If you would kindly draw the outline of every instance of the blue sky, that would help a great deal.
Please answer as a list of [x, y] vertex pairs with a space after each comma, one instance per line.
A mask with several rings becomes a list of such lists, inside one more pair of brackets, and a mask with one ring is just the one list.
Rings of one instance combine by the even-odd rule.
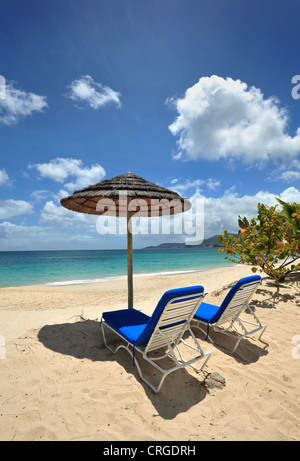
[[[99, 235], [96, 230], [96, 217], [83, 215], [65, 210], [58, 201], [76, 189], [130, 171], [194, 200], [201, 198], [204, 203], [204, 238], [224, 231], [237, 231], [237, 215], [255, 216], [258, 201], [273, 205], [276, 195], [287, 201], [300, 201], [300, 90], [296, 83], [300, 82], [299, 41], [299, 3], [294, 1], [236, 0], [67, 0], [37, 1], [12, 0], [0, 2], [0, 250], [125, 248], [125, 235]], [[180, 238], [177, 236], [137, 235], [133, 242], [136, 248]]]

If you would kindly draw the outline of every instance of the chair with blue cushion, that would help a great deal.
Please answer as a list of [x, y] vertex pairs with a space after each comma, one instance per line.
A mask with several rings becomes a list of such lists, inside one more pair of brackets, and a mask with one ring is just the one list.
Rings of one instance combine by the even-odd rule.
[[[166, 377], [170, 373], [178, 369], [189, 365], [198, 370], [193, 364], [197, 361], [204, 359], [201, 369], [205, 366], [210, 356], [210, 352], [204, 352], [190, 327], [190, 322], [204, 297], [204, 288], [200, 286], [189, 287], [170, 290], [164, 293], [151, 317], [135, 309], [128, 309], [104, 312], [101, 321], [101, 328], [105, 345], [111, 352], [115, 353], [121, 348], [127, 350], [133, 358], [133, 362], [137, 367], [140, 377], [155, 393], [159, 392]], [[163, 374], [157, 387], [150, 383], [143, 374], [136, 356], [137, 351], [141, 356]], [[106, 327], [115, 333], [122, 339], [122, 343], [114, 350], [108, 345], [105, 331]], [[179, 348], [181, 342], [198, 352], [197, 357], [185, 361]], [[173, 359], [172, 366], [166, 369], [155, 362], [169, 356]], [[183, 340], [183, 334], [188, 331], [195, 343], [191, 344]], [[174, 353], [178, 351], [179, 357]], [[160, 351], [159, 355], [153, 356]]]
[[[194, 316], [191, 326], [197, 327], [206, 334], [206, 341], [208, 337], [212, 343], [214, 343], [209, 334], [209, 328], [212, 327], [215, 331], [224, 333], [236, 339], [236, 342], [231, 353], [234, 353], [240, 342], [244, 337], [262, 330], [258, 339], [260, 339], [266, 328], [260, 321], [257, 316], [249, 305], [250, 300], [261, 283], [261, 278], [258, 274], [240, 279], [230, 290], [220, 306], [206, 303], [202, 303], [197, 310]], [[254, 322], [243, 319], [239, 316], [247, 309], [254, 318]], [[200, 324], [206, 325], [206, 331], [200, 327]]]

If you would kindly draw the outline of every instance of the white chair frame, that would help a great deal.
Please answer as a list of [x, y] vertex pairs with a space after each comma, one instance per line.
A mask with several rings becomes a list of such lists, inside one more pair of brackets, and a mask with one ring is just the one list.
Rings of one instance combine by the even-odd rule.
[[[209, 323], [209, 325], [194, 318], [191, 325], [193, 328], [197, 328], [201, 330], [213, 344], [215, 344], [211, 337], [207, 333], [204, 329], [200, 327], [200, 324], [206, 325], [208, 328], [212, 327], [217, 332], [225, 334], [237, 340], [232, 351], [228, 351], [233, 355], [242, 339], [259, 331], [261, 332], [257, 340], [260, 340], [267, 327], [267, 324], [262, 324], [252, 308], [250, 307], [249, 303], [252, 297], [261, 283], [261, 281], [257, 281], [247, 285], [247, 284], [241, 286], [236, 292], [220, 317], [218, 321], [214, 324]], [[255, 321], [254, 322], [241, 318], [240, 316], [247, 308]], [[251, 325], [256, 328], [248, 329], [246, 325]], [[228, 324], [227, 327], [218, 327]], [[235, 331], [229, 331], [233, 329]]]
[[[178, 369], [189, 366], [191, 366], [199, 372], [205, 366], [210, 356], [210, 352], [204, 352], [199, 342], [190, 328], [190, 322], [203, 299], [205, 295], [201, 293], [197, 295], [187, 295], [170, 299], [164, 309], [148, 342], [143, 345], [135, 345], [126, 340], [123, 336], [104, 321], [101, 322], [101, 328], [105, 346], [114, 354], [120, 349], [123, 348], [131, 355], [136, 366], [141, 379], [157, 394], [160, 390], [162, 385], [166, 377], [171, 373]], [[162, 373], [161, 380], [156, 388], [143, 374], [134, 351], [138, 351], [144, 359]], [[107, 343], [104, 327], [108, 328], [124, 340], [126, 344], [121, 344], [113, 350]], [[183, 357], [182, 353], [179, 348], [180, 341], [200, 354], [196, 357], [186, 361]], [[169, 356], [176, 363], [172, 368], [165, 369], [155, 362]], [[193, 345], [182, 339], [182, 337], [188, 331], [191, 335], [195, 345]], [[149, 356], [150, 352], [159, 350], [165, 348], [165, 352], [157, 357]], [[197, 368], [194, 363], [203, 359], [204, 361], [201, 368]], [[175, 323], [185, 319], [184, 323], [177, 324]], [[176, 357], [175, 350], [178, 354], [179, 358]]]

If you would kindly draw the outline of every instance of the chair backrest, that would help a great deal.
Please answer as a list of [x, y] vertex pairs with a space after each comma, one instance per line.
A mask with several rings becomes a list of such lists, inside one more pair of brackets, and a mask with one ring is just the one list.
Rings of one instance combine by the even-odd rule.
[[159, 302], [151, 318], [148, 323], [147, 327], [153, 328], [149, 336], [148, 343], [145, 349], [145, 352], [151, 351], [167, 345], [166, 337], [170, 344], [177, 343], [187, 329], [190, 321], [193, 317], [204, 297], [204, 290], [203, 286], [194, 286], [174, 290], [170, 290], [165, 293]]
[[223, 324], [229, 322], [241, 314], [242, 312], [247, 306], [251, 298], [260, 284], [261, 284], [261, 277], [257, 275], [241, 278], [230, 290], [223, 301], [218, 312], [217, 325]]

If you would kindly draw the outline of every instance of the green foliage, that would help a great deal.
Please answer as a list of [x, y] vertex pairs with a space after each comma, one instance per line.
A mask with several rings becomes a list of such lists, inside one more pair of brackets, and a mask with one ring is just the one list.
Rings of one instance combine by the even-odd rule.
[[[296, 232], [300, 233], [300, 205], [294, 202], [290, 204], [285, 202], [282, 200], [276, 197], [276, 199], [282, 206], [282, 210], [280, 214], [283, 218], [284, 219], [290, 222], [296, 230]], [[298, 235], [298, 238], [300, 238], [300, 235]]]
[[288, 204], [280, 202], [284, 208], [280, 213], [277, 209], [277, 205], [269, 207], [263, 204], [258, 203], [258, 216], [249, 220], [245, 217], [238, 217], [238, 222], [240, 229], [238, 236], [231, 235], [226, 231], [217, 237], [224, 247], [217, 250], [230, 255], [225, 258], [239, 264], [247, 264], [252, 266], [252, 271], [255, 272], [258, 270], [265, 273], [275, 280], [277, 285], [284, 280], [287, 274], [300, 270], [300, 263], [293, 264], [300, 258], [300, 204]]

